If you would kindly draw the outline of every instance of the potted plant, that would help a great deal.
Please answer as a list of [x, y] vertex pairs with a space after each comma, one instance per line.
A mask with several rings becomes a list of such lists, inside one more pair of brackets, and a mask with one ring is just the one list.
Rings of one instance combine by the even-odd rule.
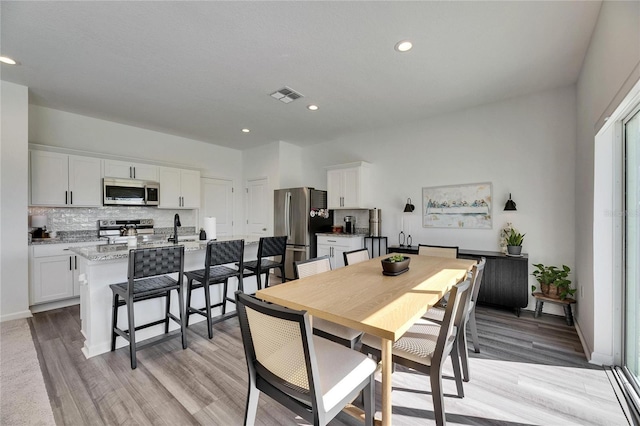
[[523, 239], [526, 234], [519, 234], [516, 230], [512, 228], [510, 232], [506, 237], [507, 250], [509, 255], [519, 255], [521, 254]]
[[410, 257], [404, 256], [400, 254], [396, 254], [388, 258], [381, 260], [382, 268], [383, 266], [383, 273], [386, 275], [397, 275], [407, 271], [410, 261]]
[[[546, 266], [542, 264], [534, 264], [533, 266], [537, 268], [532, 274], [541, 285], [541, 290], [544, 295], [549, 297], [563, 300], [568, 296], [573, 296], [577, 289], [571, 288], [571, 281], [567, 278], [571, 270], [568, 266], [564, 265], [560, 268], [553, 266]], [[535, 292], [537, 286], [532, 286], [532, 292]]]

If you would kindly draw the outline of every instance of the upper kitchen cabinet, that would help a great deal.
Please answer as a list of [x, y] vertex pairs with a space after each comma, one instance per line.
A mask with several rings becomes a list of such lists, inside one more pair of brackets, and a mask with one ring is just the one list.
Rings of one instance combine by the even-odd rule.
[[191, 209], [200, 208], [200, 171], [179, 169], [166, 167], [159, 167], [160, 198], [159, 208], [180, 208]]
[[370, 191], [369, 176], [370, 164], [365, 162], [358, 162], [328, 167], [327, 170], [328, 209], [357, 209], [370, 207]]
[[104, 160], [104, 177], [123, 178], [127, 178], [157, 182], [159, 179], [159, 167], [147, 164], [135, 163], [123, 161], [109, 160]]
[[63, 154], [45, 151], [31, 150], [30, 155], [30, 166], [31, 186], [30, 205], [37, 206], [97, 207], [102, 205], [101, 176], [101, 160], [96, 158]]

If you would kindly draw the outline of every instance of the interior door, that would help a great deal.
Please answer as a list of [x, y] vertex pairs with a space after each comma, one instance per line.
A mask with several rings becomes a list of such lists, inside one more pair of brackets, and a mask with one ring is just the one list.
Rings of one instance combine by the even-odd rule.
[[268, 185], [267, 178], [247, 179], [246, 186], [246, 217], [247, 233], [250, 235], [267, 236], [269, 228], [268, 223], [271, 207], [268, 202]]
[[200, 227], [204, 227], [204, 217], [216, 217], [216, 232], [217, 236], [229, 236], [233, 235], [233, 180], [207, 178], [201, 178], [201, 196]]

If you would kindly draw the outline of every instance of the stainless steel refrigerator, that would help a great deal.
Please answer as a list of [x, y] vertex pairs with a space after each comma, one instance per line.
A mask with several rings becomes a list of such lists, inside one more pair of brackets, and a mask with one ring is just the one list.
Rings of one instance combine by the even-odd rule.
[[300, 261], [316, 257], [317, 249], [316, 245], [317, 241], [316, 232], [331, 232], [333, 221], [332, 213], [327, 208], [327, 192], [306, 187], [299, 188], [281, 189], [274, 191], [274, 236], [288, 235], [285, 263], [285, 274], [287, 279], [294, 279], [294, 273], [293, 262]]

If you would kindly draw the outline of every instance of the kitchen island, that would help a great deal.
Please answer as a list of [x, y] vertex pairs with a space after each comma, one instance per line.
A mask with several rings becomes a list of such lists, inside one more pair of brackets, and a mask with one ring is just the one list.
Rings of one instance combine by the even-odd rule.
[[[110, 351], [111, 331], [112, 291], [108, 285], [127, 281], [129, 249], [125, 243], [95, 246], [70, 248], [72, 252], [78, 255], [79, 265], [81, 330], [85, 338], [85, 342], [82, 351], [87, 358]], [[164, 318], [165, 304], [164, 298], [143, 301], [136, 302], [135, 307], [136, 323], [141, 324]], [[178, 243], [185, 246], [185, 271], [200, 269], [204, 268], [206, 241], [187, 241]], [[245, 239], [244, 261], [256, 259], [259, 238], [254, 236], [219, 237], [217, 241]], [[136, 331], [136, 340], [140, 343], [147, 339], [164, 333], [164, 324], [154, 326]], [[203, 291], [194, 291], [191, 304], [199, 308], [205, 305]], [[243, 280], [245, 292], [252, 293], [257, 290], [257, 284], [254, 276]], [[212, 305], [223, 299], [222, 286], [212, 286]], [[172, 291], [171, 311], [174, 315], [179, 316], [177, 293]], [[173, 243], [161, 242], [141, 245], [137, 248], [166, 247]], [[127, 329], [127, 317], [125, 313], [118, 318], [118, 328]], [[231, 279], [229, 285], [229, 298], [237, 288], [237, 280]], [[190, 324], [206, 320], [201, 315], [191, 315]], [[116, 347], [122, 347], [129, 344], [125, 339], [119, 338], [116, 342]], [[170, 331], [180, 328], [177, 323], [170, 321]], [[234, 304], [228, 303], [228, 312], [236, 310]], [[221, 308], [213, 309], [214, 315], [221, 315]]]

